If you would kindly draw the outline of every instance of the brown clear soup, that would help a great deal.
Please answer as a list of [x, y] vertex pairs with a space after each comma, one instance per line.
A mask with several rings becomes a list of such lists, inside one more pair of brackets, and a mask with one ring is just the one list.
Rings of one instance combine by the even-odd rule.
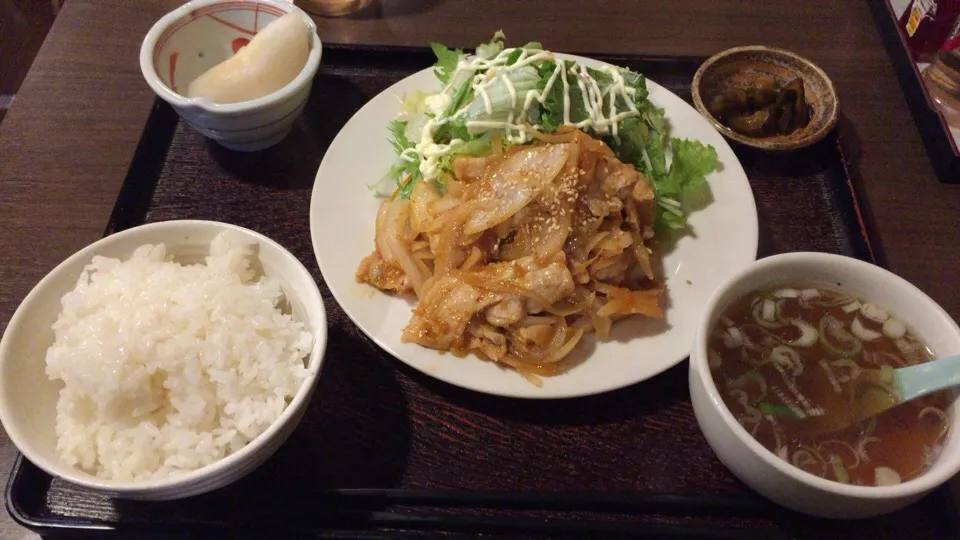
[[765, 289], [738, 300], [721, 315], [708, 340], [708, 357], [712, 375], [726, 405], [741, 425], [762, 445], [788, 463], [817, 476], [834, 481], [864, 486], [889, 485], [909, 480], [926, 471], [936, 459], [948, 436], [949, 422], [946, 412], [954, 393], [942, 391], [895, 407], [881, 414], [839, 430], [824, 432], [810, 428], [818, 421], [848, 414], [859, 404], [856, 398], [868, 375], [910, 365], [933, 359], [928, 349], [896, 317], [879, 306], [836, 289], [812, 286]]

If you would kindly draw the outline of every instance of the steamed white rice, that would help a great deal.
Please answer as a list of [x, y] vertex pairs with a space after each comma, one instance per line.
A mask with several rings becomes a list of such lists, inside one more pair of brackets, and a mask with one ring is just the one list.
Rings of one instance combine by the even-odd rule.
[[239, 450], [269, 427], [281, 414], [308, 374], [304, 360], [312, 348], [312, 336], [301, 323], [277, 309], [283, 298], [279, 283], [268, 276], [256, 276], [254, 247], [222, 233], [213, 242], [205, 264], [183, 265], [168, 260], [164, 245], [140, 246], [128, 261], [95, 256], [79, 278], [76, 288], [62, 298], [62, 312], [53, 327], [57, 338], [46, 354], [47, 376], [64, 381], [57, 405], [57, 448], [63, 460], [97, 476], [112, 479], [158, 479], [197, 469]]

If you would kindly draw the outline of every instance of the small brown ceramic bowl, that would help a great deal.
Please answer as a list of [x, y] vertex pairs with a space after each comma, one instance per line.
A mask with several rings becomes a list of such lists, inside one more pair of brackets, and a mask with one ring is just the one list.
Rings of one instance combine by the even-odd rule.
[[[824, 71], [809, 60], [786, 50], [763, 46], [745, 46], [725, 50], [707, 59], [696, 72], [692, 85], [693, 102], [697, 110], [722, 134], [729, 139], [748, 146], [765, 150], [782, 151], [803, 148], [823, 139], [835, 126], [838, 118], [839, 104], [835, 87]], [[759, 76], [770, 76], [781, 85], [786, 85], [798, 76], [803, 80], [805, 97], [810, 109], [810, 119], [807, 125], [785, 135], [776, 135], [764, 137], [752, 137], [738, 133], [724, 125], [707, 110], [706, 104], [716, 96], [728, 90], [751, 87]]]

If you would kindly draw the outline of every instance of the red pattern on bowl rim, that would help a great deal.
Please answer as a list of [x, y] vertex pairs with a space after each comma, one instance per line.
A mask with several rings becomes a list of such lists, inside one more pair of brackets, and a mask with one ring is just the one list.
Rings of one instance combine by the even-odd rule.
[[[186, 26], [201, 18], [207, 18], [231, 29], [251, 37], [256, 35], [260, 29], [260, 12], [279, 18], [288, 13], [283, 10], [271, 5], [249, 0], [238, 0], [236, 1], [205, 6], [191, 11], [168, 28], [159, 36], [153, 50], [153, 63], [157, 72], [161, 73], [161, 53], [164, 47], [171, 37]], [[254, 13], [253, 25], [252, 29], [217, 16], [215, 14], [225, 12], [248, 11]], [[175, 81], [176, 64], [181, 51], [175, 51], [169, 53], [167, 59], [167, 67], [170, 87], [174, 92], [179, 93]], [[249, 38], [239, 37], [231, 41], [231, 47], [235, 54], [243, 46], [249, 43]]]

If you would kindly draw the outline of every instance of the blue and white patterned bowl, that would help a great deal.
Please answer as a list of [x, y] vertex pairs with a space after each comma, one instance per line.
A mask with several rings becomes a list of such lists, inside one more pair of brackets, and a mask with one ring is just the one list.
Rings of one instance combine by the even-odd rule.
[[[144, 78], [158, 96], [170, 103], [182, 118], [197, 131], [227, 148], [240, 151], [256, 151], [277, 144], [288, 134], [305, 105], [321, 58], [322, 44], [316, 33], [316, 26], [308, 15], [286, 0], [196, 0], [187, 3], [160, 19], [147, 34], [141, 46], [140, 63]], [[187, 98], [184, 94], [192, 81], [209, 69], [230, 57], [269, 23], [291, 11], [300, 13], [311, 32], [310, 52], [306, 64], [294, 80], [282, 88], [261, 98], [231, 104], [216, 104], [201, 98]]]

